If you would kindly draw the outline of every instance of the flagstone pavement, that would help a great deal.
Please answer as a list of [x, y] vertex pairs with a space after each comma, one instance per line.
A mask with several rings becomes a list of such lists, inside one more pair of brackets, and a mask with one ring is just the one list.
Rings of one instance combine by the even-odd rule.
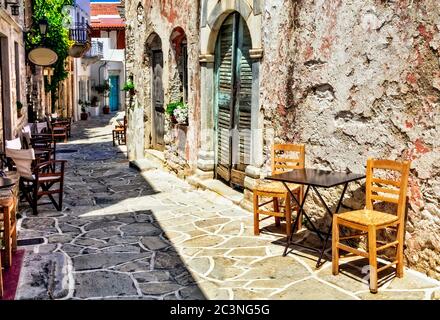
[[[331, 275], [331, 263], [327, 261], [319, 270], [315, 270], [316, 252], [296, 249], [286, 257], [282, 257], [284, 238], [282, 232], [272, 225], [273, 218], [262, 223], [267, 226], [260, 236], [253, 236], [253, 215], [213, 192], [198, 190], [162, 168], [155, 168], [141, 173], [131, 168], [124, 152], [125, 146], [112, 147], [111, 132], [115, 118], [122, 116], [114, 114], [77, 122], [73, 125], [72, 136], [68, 143], [58, 145], [58, 158], [68, 160], [65, 178], [65, 193], [63, 211], [58, 213], [51, 205], [39, 205], [39, 214], [35, 217], [24, 202], [20, 204], [19, 239], [41, 238], [43, 243], [19, 247], [27, 250], [16, 298], [21, 299], [313, 299], [440, 299], [440, 283], [412, 270], [406, 270], [405, 277], [388, 279], [375, 295], [369, 292], [365, 269], [359, 261], [342, 265], [340, 276]], [[313, 244], [315, 240], [313, 234], [309, 234], [306, 241]], [[329, 260], [332, 252], [328, 249], [325, 256]], [[309, 233], [304, 232], [297, 240]]]

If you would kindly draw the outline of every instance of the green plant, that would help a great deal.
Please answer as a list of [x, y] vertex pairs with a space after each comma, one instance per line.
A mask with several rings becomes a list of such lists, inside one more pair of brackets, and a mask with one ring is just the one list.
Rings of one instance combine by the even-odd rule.
[[176, 110], [178, 108], [184, 108], [185, 106], [184, 102], [182, 101], [178, 101], [176, 102], [172, 102], [167, 105], [166, 112], [168, 115], [173, 116], [174, 114], [174, 110]]
[[[63, 9], [65, 5], [72, 5], [73, 0], [34, 0], [32, 3], [32, 16], [34, 23], [26, 34], [25, 39], [26, 49], [28, 52], [36, 47], [43, 46], [50, 48], [55, 51], [58, 57], [57, 61], [53, 66], [53, 74], [49, 82], [47, 78], [45, 87], [47, 92], [51, 92], [52, 110], [54, 112], [58, 96], [58, 89], [60, 82], [67, 78], [68, 74], [66, 63], [69, 49], [73, 43], [69, 38], [69, 31], [65, 26], [65, 21], [69, 18]], [[48, 27], [46, 35], [42, 36], [39, 29], [38, 21], [44, 17], [48, 22]]]
[[20, 111], [21, 111], [22, 107], [23, 109], [23, 104], [19, 101], [16, 102], [17, 110]]
[[99, 84], [94, 87], [94, 90], [100, 94], [104, 94], [110, 90], [110, 86], [108, 81], [104, 81], [104, 83], [103, 84]]
[[92, 106], [96, 106], [96, 105], [98, 102], [98, 97], [97, 96], [93, 96], [91, 100], [91, 104]]
[[126, 82], [122, 90], [124, 91], [128, 91], [136, 89], [135, 88], [135, 87], [132, 81], [127, 81], [129, 82]]

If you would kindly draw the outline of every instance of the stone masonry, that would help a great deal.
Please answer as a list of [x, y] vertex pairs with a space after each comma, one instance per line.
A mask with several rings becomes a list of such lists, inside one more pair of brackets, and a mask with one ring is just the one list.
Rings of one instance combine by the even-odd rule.
[[[215, 112], [213, 86], [213, 68], [216, 33], [229, 12], [238, 11], [245, 20], [252, 35], [253, 81], [251, 162], [246, 171], [244, 198], [249, 201], [256, 180], [269, 171], [270, 149], [273, 143], [288, 142], [306, 144], [306, 166], [330, 170], [365, 172], [367, 157], [412, 160], [405, 242], [405, 255], [407, 265], [432, 277], [440, 279], [440, 74], [440, 8], [437, 0], [404, 0], [398, 1], [362, 0], [347, 1], [337, 0], [300, 1], [282, 0], [220, 0], [184, 1], [133, 1], [125, 1], [127, 20], [129, 24], [127, 54], [136, 82], [146, 84], [138, 98], [139, 110], [132, 118], [132, 138], [129, 142], [129, 155], [139, 148], [139, 140], [146, 149], [151, 129], [150, 116], [149, 73], [142, 68], [143, 52], [147, 38], [153, 31], [161, 36], [168, 71], [173, 64], [173, 57], [169, 48], [169, 39], [172, 29], [180, 25], [185, 29], [189, 44], [190, 94], [190, 118], [185, 161], [190, 170], [209, 177], [213, 176], [215, 156]], [[362, 183], [350, 187], [345, 200], [346, 210], [364, 207], [364, 189]], [[312, 197], [306, 208], [313, 216], [318, 225], [329, 224], [317, 199]], [[323, 194], [327, 200], [336, 200], [340, 190], [332, 190]], [[143, 9], [139, 24], [137, 7], [140, 3]], [[176, 150], [175, 141], [169, 140], [169, 150]], [[174, 158], [169, 152], [165, 158], [170, 164]], [[165, 76], [165, 83], [172, 77]], [[182, 164], [177, 170], [187, 166]]]

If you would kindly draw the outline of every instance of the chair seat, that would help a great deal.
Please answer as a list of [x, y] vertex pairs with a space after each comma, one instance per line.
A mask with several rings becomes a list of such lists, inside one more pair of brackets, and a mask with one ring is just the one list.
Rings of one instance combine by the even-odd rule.
[[365, 226], [376, 226], [385, 225], [398, 221], [398, 216], [382, 212], [371, 210], [356, 210], [358, 211], [353, 211], [341, 213], [337, 215], [338, 220], [343, 220]]
[[[259, 180], [257, 183], [256, 188], [255, 186], [254, 191], [260, 192], [277, 193], [286, 193], [288, 192], [286, 188], [283, 184], [282, 182], [274, 181], [263, 180]], [[300, 187], [302, 186], [300, 185], [291, 183], [287, 183], [287, 187], [288, 186], [290, 190], [294, 191]]]

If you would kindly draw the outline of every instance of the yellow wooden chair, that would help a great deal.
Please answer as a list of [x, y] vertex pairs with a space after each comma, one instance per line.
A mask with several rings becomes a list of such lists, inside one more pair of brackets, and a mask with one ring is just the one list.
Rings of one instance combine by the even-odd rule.
[[[339, 273], [339, 262], [340, 250], [346, 251], [369, 259], [370, 271], [369, 269], [370, 291], [377, 294], [378, 278], [378, 273], [396, 264], [396, 274], [398, 278], [403, 277], [404, 264], [403, 259], [404, 231], [407, 186], [410, 166], [410, 162], [399, 162], [388, 160], [378, 160], [368, 159], [367, 163], [366, 182], [366, 209], [336, 214], [333, 217], [332, 246], [332, 271], [335, 276]], [[377, 252], [394, 246], [396, 249], [396, 259], [390, 263], [378, 269], [377, 266]], [[377, 231], [385, 228], [393, 228], [397, 233], [396, 240], [385, 244], [378, 242], [376, 237]], [[341, 243], [340, 241], [354, 238], [358, 238], [366, 235], [368, 239], [368, 251], [363, 251]], [[386, 203], [393, 203], [397, 205], [397, 210], [396, 215], [374, 210], [373, 205], [375, 201]], [[361, 232], [362, 233], [343, 237], [340, 236], [340, 226], [351, 228]], [[379, 171], [388, 175], [378, 177], [373, 174]]]
[[[253, 191], [254, 226], [254, 234], [258, 236], [260, 231], [259, 224], [260, 220], [259, 215], [262, 214], [275, 217], [276, 226], [280, 226], [280, 222], [281, 218], [285, 218], [286, 222], [286, 234], [290, 236], [292, 225], [292, 213], [291, 196], [285, 187], [282, 182], [263, 180], [257, 184]], [[289, 144], [275, 144], [272, 148], [272, 156], [271, 161], [272, 175], [279, 174], [291, 170], [304, 168], [305, 162], [305, 147], [303, 144], [299, 145]], [[300, 185], [288, 184], [289, 188], [301, 204], [303, 195], [303, 187]], [[262, 208], [272, 202], [273, 204], [273, 211], [269, 211]], [[260, 203], [260, 198], [271, 198], [271, 200]], [[301, 217], [298, 218], [298, 230], [301, 229]], [[285, 206], [279, 205], [283, 199]], [[291, 153], [295, 153], [297, 155], [292, 157]], [[284, 212], [281, 212], [281, 207], [284, 207]]]

